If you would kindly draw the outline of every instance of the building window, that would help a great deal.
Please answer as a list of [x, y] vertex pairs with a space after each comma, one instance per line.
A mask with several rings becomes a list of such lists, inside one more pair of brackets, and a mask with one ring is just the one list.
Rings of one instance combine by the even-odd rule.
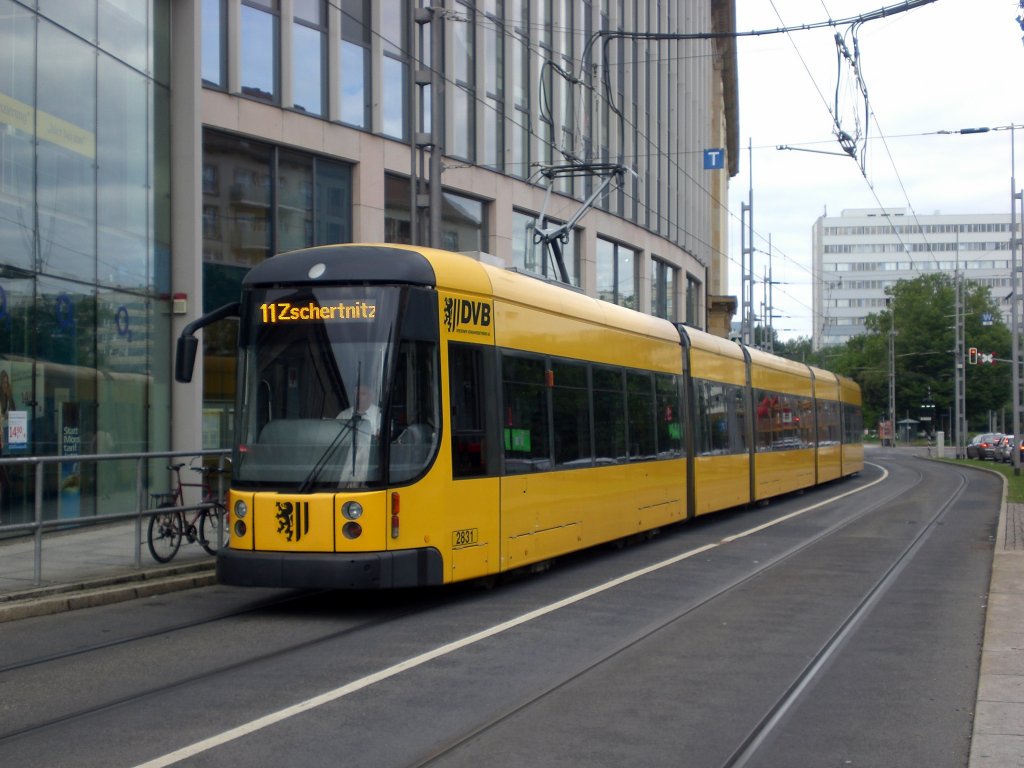
[[651, 289], [651, 314], [676, 322], [675, 293], [679, 270], [672, 265], [658, 259], [652, 259], [651, 264], [652, 268]]
[[450, 112], [456, 118], [450, 121], [448, 152], [453, 156], [472, 161], [476, 155], [475, 131], [476, 91], [475, 64], [475, 12], [472, 7], [463, 2], [456, 2], [456, 8], [460, 18], [465, 17], [465, 22], [461, 21], [448, 28], [452, 30], [452, 53], [454, 86], [447, 89], [447, 93], [451, 99]]
[[204, 136], [203, 180], [204, 262], [223, 264], [211, 274], [208, 267], [204, 276], [205, 310], [236, 300], [241, 278], [247, 269], [275, 253], [315, 245], [351, 241], [351, 168], [343, 163], [246, 139], [240, 139], [208, 129]]
[[504, 68], [505, 46], [505, 29], [502, 20], [503, 0], [485, 0], [482, 4], [484, 15], [482, 27], [484, 37], [482, 55], [487, 57], [484, 68], [484, 99], [482, 107], [483, 145], [480, 160], [481, 164], [501, 171], [504, 166], [504, 111], [505, 87]]
[[[485, 204], [476, 199], [445, 191], [442, 196], [441, 233], [442, 242], [437, 247], [456, 252], [482, 252], [487, 239], [485, 224]], [[410, 187], [408, 179], [388, 174], [385, 178], [385, 241], [391, 243], [412, 244], [412, 237], [410, 223]]]
[[687, 274], [686, 293], [686, 314], [685, 321], [688, 325], [699, 328], [703, 328], [701, 313], [702, 283], [694, 276]]
[[529, 14], [529, 0], [506, 0], [509, 21], [513, 26], [513, 34], [510, 44], [512, 63], [512, 82], [510, 86], [512, 95], [513, 109], [509, 125], [509, 138], [510, 164], [507, 169], [510, 174], [522, 178], [527, 178], [530, 174], [530, 144], [531, 130], [529, 52], [530, 37], [528, 24]]
[[[537, 222], [537, 216], [513, 210], [512, 255], [512, 266], [521, 271], [560, 280], [557, 268], [552, 259], [542, 246], [534, 241]], [[570, 232], [568, 242], [561, 245], [565, 266], [569, 274], [571, 284], [579, 287], [579, 261], [575, 233]], [[547, 223], [549, 227], [558, 225], [558, 222], [549, 219]]]
[[201, 73], [203, 85], [222, 89], [226, 87], [226, 0], [202, 0], [201, 16]]
[[342, 9], [338, 83], [340, 90], [340, 121], [364, 129], [370, 125], [370, 99], [371, 49], [370, 0], [343, 0]]
[[244, 95], [274, 103], [279, 102], [279, 11], [278, 0], [243, 0], [241, 8], [241, 91]]
[[292, 100], [294, 108], [315, 115], [323, 115], [324, 93], [324, 76], [326, 56], [326, 30], [327, 22], [326, 3], [322, 0], [294, 0], [292, 88]]
[[382, 59], [380, 84], [381, 94], [381, 133], [390, 137], [403, 140], [407, 137], [408, 69], [408, 33], [407, 20], [409, 15], [406, 0], [381, 0], [380, 5]]
[[596, 269], [598, 298], [633, 309], [639, 309], [635, 290], [636, 280], [635, 272], [636, 264], [636, 254], [634, 250], [613, 242], [597, 237]]

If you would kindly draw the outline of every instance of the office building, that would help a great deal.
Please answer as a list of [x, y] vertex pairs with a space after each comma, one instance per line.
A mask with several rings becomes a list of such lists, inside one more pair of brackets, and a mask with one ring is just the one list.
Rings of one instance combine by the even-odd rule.
[[[556, 176], [547, 206], [540, 168], [568, 164], [618, 167], [622, 183], [611, 186], [576, 225], [565, 248], [570, 279], [585, 293], [702, 328], [727, 327], [727, 185], [738, 169], [736, 62], [733, 39], [702, 34], [734, 31], [734, 0], [444, 0], [0, 0], [0, 343], [0, 389], [5, 423], [16, 427], [4, 455], [65, 455], [228, 446], [232, 430], [234, 328], [208, 328], [194, 384], [171, 383], [173, 340], [188, 320], [235, 297], [246, 269], [277, 252], [334, 241], [426, 242], [548, 278], [554, 271], [532, 238], [542, 212], [555, 223], [569, 221], [603, 180], [595, 173]], [[76, 478], [72, 469], [53, 468], [45, 480], [51, 496], [64, 487], [82, 490], [67, 515], [93, 514], [134, 482], [122, 468], [101, 468]], [[30, 499], [31, 478], [0, 478], [0, 524], [11, 498]], [[687, 40], [650, 40], [652, 34], [690, 35]]]
[[1005, 307], [1006, 320], [1009, 324], [1010, 303], [1005, 300], [1010, 291], [1011, 231], [1011, 214], [945, 214], [919, 215], [902, 208], [844, 210], [839, 217], [820, 216], [813, 226], [813, 345], [815, 349], [842, 343], [866, 331], [864, 323], [868, 315], [885, 309], [887, 300], [885, 290], [899, 281], [938, 271], [952, 274], [959, 269], [965, 278], [990, 289], [994, 299]]

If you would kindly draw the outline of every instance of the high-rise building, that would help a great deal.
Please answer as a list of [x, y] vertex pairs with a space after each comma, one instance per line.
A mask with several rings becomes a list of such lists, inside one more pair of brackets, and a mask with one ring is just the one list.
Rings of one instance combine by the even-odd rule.
[[866, 331], [864, 323], [868, 315], [882, 311], [887, 301], [885, 290], [900, 280], [914, 278], [930, 272], [962, 273], [965, 278], [990, 289], [993, 298], [1003, 306], [1009, 324], [1012, 231], [1010, 214], [917, 215], [902, 208], [885, 209], [848, 209], [838, 217], [820, 216], [813, 227], [813, 345], [815, 349], [842, 343]]

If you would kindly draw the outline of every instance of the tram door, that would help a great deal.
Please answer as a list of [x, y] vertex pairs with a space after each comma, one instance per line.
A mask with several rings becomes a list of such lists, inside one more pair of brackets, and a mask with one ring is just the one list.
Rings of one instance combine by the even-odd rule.
[[451, 520], [450, 563], [450, 578], [459, 580], [495, 574], [501, 569], [500, 557], [499, 466], [497, 415], [494, 406], [495, 381], [493, 347], [488, 344], [461, 343], [452, 341], [448, 346], [449, 419], [452, 468], [446, 508]]

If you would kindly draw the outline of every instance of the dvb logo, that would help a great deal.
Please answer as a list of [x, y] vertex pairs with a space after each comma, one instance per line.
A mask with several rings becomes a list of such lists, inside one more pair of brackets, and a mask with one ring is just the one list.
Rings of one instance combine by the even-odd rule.
[[[491, 305], [485, 302], [454, 298], [445, 298], [444, 303], [444, 322], [449, 332], [452, 333], [466, 329], [489, 329], [491, 322]], [[489, 333], [489, 331], [477, 331], [484, 333]]]

